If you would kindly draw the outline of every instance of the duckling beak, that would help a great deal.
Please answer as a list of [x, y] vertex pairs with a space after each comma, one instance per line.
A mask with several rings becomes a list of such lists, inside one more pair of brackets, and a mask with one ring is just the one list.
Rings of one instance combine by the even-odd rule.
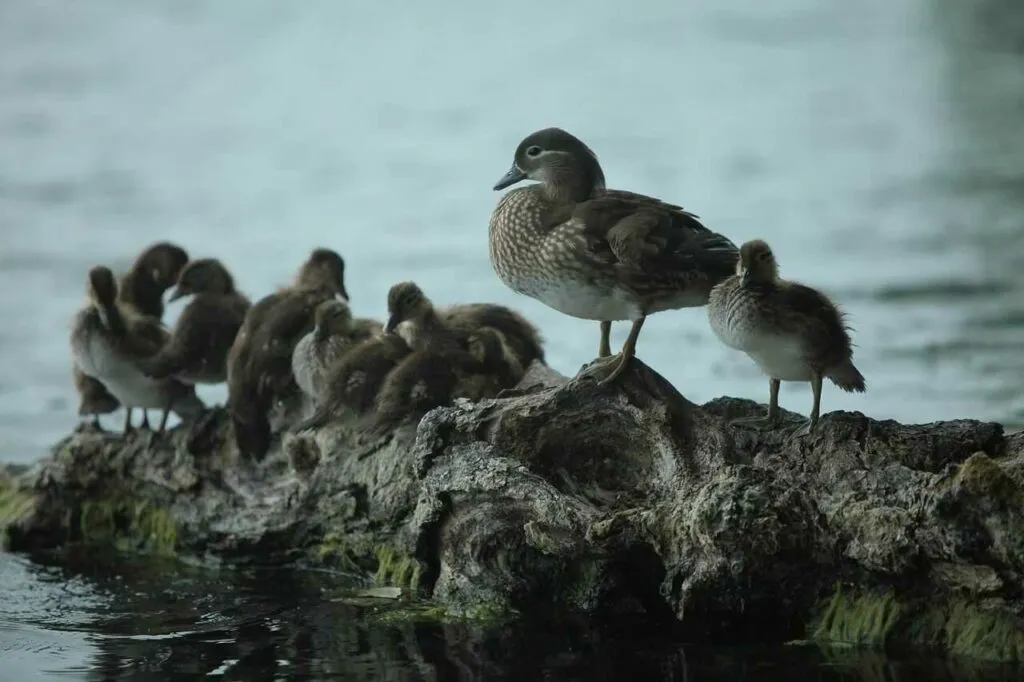
[[514, 164], [513, 164], [506, 174], [493, 186], [493, 191], [499, 191], [526, 179], [526, 174]]
[[184, 291], [179, 287], [176, 287], [171, 293], [168, 299], [168, 302], [173, 302], [188, 295], [188, 292]]
[[396, 316], [391, 315], [388, 319], [386, 323], [383, 328], [384, 334], [392, 334], [400, 323]]
[[745, 267], [741, 267], [739, 273], [742, 284], [746, 285], [752, 281], [752, 277], [750, 269]]

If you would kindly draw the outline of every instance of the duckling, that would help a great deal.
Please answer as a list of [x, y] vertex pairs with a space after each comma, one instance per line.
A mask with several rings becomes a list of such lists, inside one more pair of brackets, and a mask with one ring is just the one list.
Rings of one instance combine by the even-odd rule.
[[468, 334], [467, 349], [475, 363], [472, 374], [463, 381], [456, 397], [465, 397], [474, 401], [486, 398], [495, 397], [504, 390], [514, 387], [523, 377], [525, 370], [520, 360], [521, 356], [500, 330], [490, 327], [481, 327]]
[[344, 353], [360, 342], [379, 334], [383, 326], [375, 320], [362, 318], [354, 319], [348, 304], [335, 298], [320, 302], [315, 311], [315, 321], [313, 330], [303, 336], [295, 346], [292, 357], [292, 371], [298, 386], [315, 403], [319, 400], [323, 390], [323, 381], [328, 367]]
[[813, 405], [810, 417], [801, 433], [810, 433], [818, 422], [823, 378], [827, 378], [846, 392], [862, 392], [866, 390], [865, 378], [852, 362], [852, 344], [843, 313], [825, 294], [807, 286], [779, 278], [777, 262], [769, 245], [762, 240], [753, 240], [742, 245], [736, 274], [723, 281], [712, 291], [707, 311], [712, 330], [726, 346], [746, 352], [770, 379], [770, 402], [766, 417], [735, 420], [734, 423], [752, 423], [756, 426], [774, 426], [779, 420], [778, 395], [781, 381], [811, 382]]
[[276, 400], [297, 390], [292, 373], [292, 357], [295, 345], [314, 325], [314, 310], [323, 301], [334, 298], [348, 299], [344, 284], [344, 261], [339, 254], [329, 249], [319, 248], [313, 250], [296, 275], [291, 285], [281, 288], [258, 302], [250, 308], [228, 356], [228, 397], [227, 406], [232, 418], [236, 442], [240, 451], [256, 458], [262, 458], [270, 448], [271, 430], [268, 413]]
[[466, 335], [451, 329], [442, 323], [433, 305], [414, 282], [401, 282], [391, 288], [388, 295], [389, 317], [384, 329], [386, 334], [396, 334], [403, 338], [412, 350], [387, 376], [377, 397], [374, 422], [366, 434], [371, 437], [380, 436], [407, 418], [420, 418], [431, 409], [449, 403], [461, 393], [477, 391], [487, 387], [469, 385], [480, 371], [480, 364], [467, 349], [471, 343], [483, 353], [487, 350], [487, 335]]
[[[168, 331], [152, 318], [138, 315], [117, 303], [117, 283], [109, 267], [97, 266], [90, 269], [88, 281], [89, 302], [74, 318], [71, 336], [72, 353], [77, 366], [86, 374], [97, 379], [127, 408], [133, 407], [163, 409], [163, 414], [158, 433], [164, 432], [168, 415], [172, 410], [185, 420], [191, 420], [203, 412], [204, 406], [191, 387], [173, 379], [154, 380], [144, 375], [138, 367], [140, 361], [157, 353], [170, 337]], [[125, 433], [131, 430], [130, 419], [126, 418]]]
[[296, 433], [323, 428], [332, 420], [342, 415], [364, 416], [373, 409], [377, 396], [388, 375], [412, 351], [403, 338], [393, 334], [386, 334], [368, 339], [358, 344], [343, 355], [327, 368], [323, 383], [324, 392], [312, 415], [293, 426], [292, 431]]
[[464, 333], [469, 333], [486, 326], [498, 332], [502, 343], [515, 357], [515, 364], [521, 366], [521, 372], [511, 385], [516, 384], [533, 361], [545, 362], [542, 338], [537, 328], [520, 314], [504, 306], [486, 303], [454, 304], [437, 310], [441, 321], [449, 328]]
[[172, 376], [186, 383], [218, 384], [227, 379], [227, 356], [251, 304], [248, 298], [237, 291], [231, 274], [219, 260], [210, 258], [190, 261], [181, 272], [177, 285], [168, 300], [173, 301], [189, 295], [194, 297], [180, 314], [169, 341], [159, 352], [139, 363], [142, 372], [155, 379], [164, 379]]
[[182, 270], [188, 262], [189, 256], [183, 248], [170, 242], [157, 242], [144, 249], [137, 257], [129, 271], [122, 277], [119, 287], [119, 301], [129, 306], [139, 314], [162, 320], [165, 306], [162, 298], [165, 291], [175, 285]]
[[113, 413], [121, 406], [118, 400], [107, 391], [106, 387], [99, 381], [81, 371], [77, 366], [73, 366], [72, 371], [74, 384], [79, 397], [78, 416], [83, 417], [92, 417], [91, 425], [94, 429], [102, 431], [99, 416]]
[[548, 128], [531, 133], [518, 144], [510, 170], [492, 187], [496, 192], [530, 178], [540, 183], [508, 192], [499, 201], [492, 214], [489, 227], [490, 260], [498, 276], [512, 290], [534, 298], [566, 315], [600, 322], [599, 358], [611, 357], [609, 338], [613, 320], [631, 320], [633, 326], [612, 370], [600, 383], [609, 384], [622, 375], [635, 353], [638, 336], [647, 316], [661, 311], [706, 305], [711, 288], [731, 274], [739, 251], [731, 241], [705, 227], [694, 214], [658, 199], [627, 191], [606, 189], [604, 173], [594, 152], [579, 139], [559, 128]]

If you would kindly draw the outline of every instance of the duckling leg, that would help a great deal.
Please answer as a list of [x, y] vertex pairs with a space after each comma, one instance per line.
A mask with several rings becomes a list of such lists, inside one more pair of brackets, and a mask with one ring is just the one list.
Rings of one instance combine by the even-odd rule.
[[140, 424], [140, 428], [147, 429], [148, 431], [151, 427], [148, 418], [148, 411], [145, 409], [143, 409], [143, 416], [142, 420]]
[[635, 355], [635, 349], [639, 333], [645, 321], [645, 316], [633, 321], [632, 327], [619, 355], [619, 361], [611, 373], [606, 377], [598, 382], [601, 385], [608, 385], [622, 375], [622, 374], [628, 366], [630, 361]]
[[601, 321], [600, 324], [601, 334], [598, 357], [601, 358], [607, 357], [611, 355], [610, 342], [610, 334], [612, 323], [611, 321]]
[[781, 379], [770, 378], [769, 382], [770, 386], [770, 397], [768, 411], [766, 415], [762, 417], [747, 417], [734, 419], [729, 422], [730, 425], [742, 425], [757, 429], [771, 428], [776, 425], [779, 419], [779, 410], [778, 397], [781, 384]]
[[131, 422], [132, 408], [125, 406], [125, 419], [123, 429], [123, 433], [126, 435], [130, 433], [134, 430]]
[[794, 435], [799, 436], [809, 435], [814, 429], [819, 421], [820, 411], [820, 403], [823, 379], [821, 373], [815, 371], [812, 375], [811, 384], [813, 396], [813, 404], [811, 413], [809, 419], [802, 428], [797, 431]]

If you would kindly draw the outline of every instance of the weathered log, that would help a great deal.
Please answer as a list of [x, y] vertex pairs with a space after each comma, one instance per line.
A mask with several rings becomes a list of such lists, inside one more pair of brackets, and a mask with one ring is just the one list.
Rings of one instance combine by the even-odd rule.
[[[606, 369], [588, 368], [570, 381], [541, 365], [533, 366], [514, 396], [435, 409], [417, 425], [405, 425], [375, 451], [358, 450], [358, 424], [337, 423], [303, 441], [288, 434], [261, 463], [238, 460], [224, 417], [211, 423], [213, 454], [192, 456], [180, 428], [163, 443], [92, 432], [74, 433], [32, 469], [0, 479], [0, 515], [11, 549], [51, 548], [73, 541], [112, 542], [130, 549], [214, 557], [234, 561], [316, 561], [368, 573], [378, 582], [411, 588], [453, 616], [487, 616], [554, 608], [608, 615], [639, 612], [682, 628], [690, 637], [800, 639], [927, 647], [996, 660], [1024, 660], [1024, 435], [1006, 435], [1000, 424], [963, 420], [911, 426], [846, 412], [828, 413], [811, 435], [795, 435], [802, 418], [786, 412], [790, 425], [763, 432], [727, 426], [726, 419], [764, 411], [765, 406], [725, 397], [701, 406], [691, 403], [639, 360], [616, 389], [596, 385]], [[299, 477], [289, 463], [287, 452], [314, 469]]]

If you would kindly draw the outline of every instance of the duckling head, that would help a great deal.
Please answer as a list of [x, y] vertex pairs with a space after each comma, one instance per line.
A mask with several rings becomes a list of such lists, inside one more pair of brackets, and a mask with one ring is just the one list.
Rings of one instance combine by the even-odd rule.
[[[433, 308], [432, 304], [419, 287], [411, 281], [397, 283], [388, 292], [388, 307], [389, 317], [384, 327], [384, 333], [395, 333], [400, 330], [406, 329], [410, 326], [419, 327], [425, 319], [433, 313]], [[410, 325], [403, 325], [406, 321]]]
[[327, 336], [335, 334], [343, 334], [348, 330], [352, 317], [351, 310], [347, 303], [335, 298], [326, 300], [318, 305], [315, 311], [315, 322], [316, 328], [320, 334]]
[[345, 263], [342, 257], [336, 252], [330, 249], [322, 248], [316, 248], [302, 265], [295, 279], [295, 285], [302, 287], [316, 287], [325, 286], [333, 290], [346, 301], [350, 300], [344, 285]]
[[740, 258], [737, 264], [737, 274], [741, 276], [744, 283], [759, 282], [772, 282], [778, 278], [778, 266], [770, 246], [763, 240], [758, 239], [744, 243], [740, 250]]
[[579, 139], [562, 129], [553, 127], [540, 130], [530, 134], [520, 142], [515, 152], [513, 164], [506, 174], [494, 185], [493, 190], [501, 190], [527, 179], [539, 181], [543, 183], [563, 185], [570, 184], [578, 188], [581, 194], [577, 199], [583, 199], [596, 189], [602, 189], [605, 185], [604, 176], [595, 153]]
[[176, 283], [182, 270], [189, 261], [189, 256], [183, 248], [170, 242], [157, 242], [148, 247], [140, 253], [135, 262], [135, 269], [142, 270], [149, 274], [153, 281], [163, 289], [167, 289]]
[[180, 273], [175, 289], [167, 300], [174, 301], [189, 295], [202, 293], [229, 294], [234, 292], [234, 283], [231, 275], [219, 260], [210, 258], [191, 260]]
[[496, 329], [489, 327], [481, 327], [470, 334], [467, 341], [468, 351], [475, 361], [481, 365], [491, 365], [500, 361], [504, 355], [504, 336]]
[[117, 294], [117, 283], [113, 273], [107, 266], [95, 266], [89, 270], [87, 290], [90, 300], [101, 306], [111, 306], [115, 305]]

